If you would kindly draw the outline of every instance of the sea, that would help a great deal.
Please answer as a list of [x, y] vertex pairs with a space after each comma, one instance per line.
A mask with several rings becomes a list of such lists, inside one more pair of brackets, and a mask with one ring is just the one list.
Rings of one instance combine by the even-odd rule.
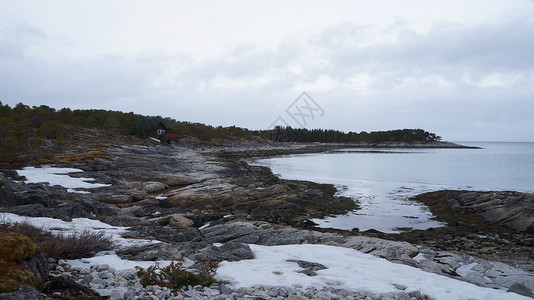
[[462, 145], [480, 147], [480, 149], [420, 149], [360, 148], [338, 149], [320, 153], [291, 155], [255, 160], [250, 164], [267, 166], [282, 179], [306, 180], [322, 183], [334, 184], [338, 189], [338, 194], [354, 199], [359, 205], [359, 209], [344, 215], [330, 216], [326, 218], [313, 220], [319, 227], [349, 230], [356, 228], [362, 231], [373, 229], [388, 233], [397, 233], [412, 229], [426, 229], [445, 225], [434, 220], [427, 207], [411, 200], [412, 196], [426, 192], [448, 189], [458, 190], [534, 192], [534, 143], [484, 142], [455, 142]]

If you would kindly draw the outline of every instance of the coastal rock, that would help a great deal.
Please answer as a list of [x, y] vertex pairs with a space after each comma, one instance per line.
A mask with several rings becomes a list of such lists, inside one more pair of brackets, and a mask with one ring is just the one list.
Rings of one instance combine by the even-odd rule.
[[32, 204], [2, 208], [2, 211], [16, 214], [21, 215], [35, 217], [44, 217], [55, 218], [60, 219], [66, 221], [70, 221], [74, 218], [78, 218], [82, 217], [87, 218], [91, 218], [95, 216], [95, 215], [92, 211], [87, 209], [87, 207], [79, 203], [69, 205], [63, 205], [63, 206], [47, 208], [39, 204]]
[[43, 300], [48, 299], [45, 296], [40, 293], [39, 292], [36, 288], [36, 287], [29, 285], [22, 285], [17, 291], [8, 293], [0, 293], [0, 298], [3, 300]]
[[279, 225], [258, 221], [231, 221], [224, 223], [206, 227], [201, 230], [208, 241], [212, 243], [220, 243], [233, 242], [271, 246], [276, 245], [299, 244], [305, 243], [316, 244], [318, 243], [331, 245], [342, 246], [351, 248], [396, 262], [405, 263], [413, 265], [416, 262], [411, 258], [418, 254], [418, 249], [411, 244], [404, 242], [389, 241], [371, 237], [359, 236], [344, 237], [330, 233], [324, 233], [307, 230], [301, 230], [286, 226]]
[[409, 243], [386, 240], [371, 237], [359, 236], [354, 236], [352, 237], [347, 237], [346, 241], [343, 245], [350, 248], [379, 257], [385, 258], [390, 261], [411, 265], [415, 262], [411, 259], [418, 254], [419, 250], [413, 245]]
[[56, 200], [61, 192], [52, 189], [43, 184], [34, 184], [20, 185], [9, 180], [7, 181], [3, 181], [4, 185], [0, 186], [0, 206], [15, 206], [31, 204], [39, 204], [45, 207], [55, 207], [57, 204]]
[[146, 239], [157, 240], [167, 243], [187, 242], [192, 241], [204, 241], [205, 239], [204, 235], [196, 228], [189, 227], [183, 229], [165, 226], [137, 226], [131, 228], [129, 232], [123, 234], [122, 237], [135, 238], [142, 238]]
[[297, 272], [304, 274], [308, 276], [315, 276], [318, 274], [314, 271], [317, 271], [327, 269], [324, 265], [317, 263], [300, 260], [288, 260], [288, 262], [294, 262], [298, 264], [303, 270]]
[[196, 179], [190, 177], [173, 175], [174, 176], [169, 177], [165, 179], [164, 183], [169, 186], [183, 186], [197, 183], [200, 182]]
[[154, 244], [130, 248], [117, 251], [117, 255], [123, 258], [131, 260], [155, 261], [158, 260], [182, 260], [184, 256], [196, 262], [195, 267], [200, 269], [206, 261], [237, 261], [245, 259], [250, 259], [254, 258], [253, 254], [249, 246], [245, 244], [229, 242], [218, 247], [210, 244], [204, 241], [192, 241], [188, 242], [182, 242], [167, 244]]
[[141, 187], [144, 192], [149, 193], [154, 193], [163, 191], [168, 188], [168, 186], [160, 182], [144, 182]]
[[137, 191], [135, 190], [131, 192], [130, 195], [133, 201], [133, 202], [137, 202], [142, 200], [146, 198], [147, 196], [147, 192], [145, 191]]
[[234, 203], [232, 190], [235, 186], [226, 182], [216, 179], [208, 180], [169, 192], [161, 196], [168, 197], [161, 202], [162, 206], [167, 207], [177, 207], [194, 209], [213, 208], [218, 208], [230, 205]]
[[518, 283], [514, 283], [508, 290], [508, 292], [512, 292], [517, 294], [532, 298], [534, 295], [532, 291], [533, 290], [528, 289], [524, 284]]
[[169, 223], [168, 225], [172, 227], [179, 228], [186, 228], [191, 226], [194, 224], [192, 220], [189, 219], [182, 215], [178, 214], [172, 214], [170, 218]]
[[191, 226], [195, 223], [194, 222], [181, 214], [171, 214], [173, 215], [169, 215], [162, 217], [150, 219], [147, 221], [151, 224], [158, 226], [168, 226], [181, 229], [186, 228]]
[[99, 199], [98, 200], [104, 203], [111, 204], [116, 204], [131, 203], [133, 200], [131, 196], [129, 195], [110, 195], [108, 196], [103, 196]]
[[490, 223], [504, 225], [515, 229], [519, 231], [528, 231], [534, 229], [534, 194], [514, 192], [466, 192], [460, 194], [456, 197], [448, 200], [449, 205], [453, 208], [458, 209], [465, 209], [474, 211], [482, 216]]
[[139, 247], [134, 247], [117, 251], [117, 255], [124, 259], [139, 261], [145, 261], [168, 260], [181, 260], [182, 256], [181, 251], [175, 245], [171, 244], [153, 244]]
[[35, 278], [40, 279], [45, 277], [49, 275], [50, 270], [48, 261], [44, 254], [41, 251], [33, 256], [29, 260], [23, 261], [23, 263], [28, 269], [28, 270], [34, 274]]
[[218, 252], [223, 253], [219, 256], [220, 260], [233, 261], [237, 261], [245, 259], [253, 259], [254, 257], [253, 253], [250, 248], [247, 244], [231, 242], [227, 242], [217, 248]]

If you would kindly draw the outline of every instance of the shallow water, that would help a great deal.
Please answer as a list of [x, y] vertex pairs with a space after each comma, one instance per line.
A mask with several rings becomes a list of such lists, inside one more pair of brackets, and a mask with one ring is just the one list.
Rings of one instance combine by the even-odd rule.
[[481, 149], [378, 149], [374, 148], [342, 149], [325, 153], [294, 155], [257, 160], [252, 163], [270, 167], [274, 173], [285, 179], [295, 179], [334, 184], [338, 187], [341, 195], [353, 198], [360, 204], [361, 209], [346, 215], [331, 217], [321, 220], [314, 220], [321, 227], [329, 228], [366, 230], [371, 229], [392, 233], [398, 232], [403, 228], [423, 229], [442, 226], [439, 222], [432, 220], [432, 216], [425, 207], [409, 200], [411, 196], [425, 192], [443, 189], [494, 190], [513, 190], [527, 192], [534, 192], [534, 143], [464, 143], [464, 145], [484, 147]]

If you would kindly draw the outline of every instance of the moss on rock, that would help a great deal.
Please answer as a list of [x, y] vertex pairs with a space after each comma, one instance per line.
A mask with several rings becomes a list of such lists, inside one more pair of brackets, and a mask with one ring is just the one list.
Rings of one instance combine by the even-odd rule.
[[7, 231], [0, 233], [0, 256], [3, 260], [20, 263], [24, 260], [29, 259], [35, 254], [36, 246], [29, 238], [23, 235], [18, 233], [10, 232]]
[[35, 284], [36, 280], [34, 274], [29, 271], [22, 263], [23, 260], [30, 259], [35, 254], [36, 246], [29, 238], [21, 234], [8, 231], [0, 231], [0, 271], [0, 292], [9, 292], [16, 291], [21, 285], [28, 284]]
[[0, 259], [0, 268], [2, 271], [0, 277], [0, 293], [16, 291], [21, 286], [25, 284], [29, 284], [33, 285], [36, 283], [36, 279], [33, 273], [30, 272], [24, 265]]

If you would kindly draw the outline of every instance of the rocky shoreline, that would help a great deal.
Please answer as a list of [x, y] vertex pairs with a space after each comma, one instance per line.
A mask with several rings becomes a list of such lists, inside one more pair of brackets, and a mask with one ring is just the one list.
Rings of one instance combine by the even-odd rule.
[[[63, 187], [37, 183], [27, 183], [14, 170], [0, 169], [0, 208], [4, 212], [37, 217], [50, 217], [68, 220], [82, 217], [96, 219], [108, 224], [132, 227], [125, 236], [158, 240], [165, 243], [131, 248], [116, 251], [122, 258], [144, 260], [189, 259], [193, 267], [201, 260], [233, 261], [251, 258], [252, 253], [247, 245], [325, 244], [351, 248], [409, 266], [488, 287], [506, 289], [531, 297], [534, 290], [532, 195], [516, 193], [496, 193], [445, 191], [420, 195], [412, 199], [426, 204], [438, 220], [447, 223], [447, 227], [390, 235], [378, 232], [354, 232], [319, 229], [309, 219], [343, 213], [359, 208], [352, 199], [336, 196], [335, 186], [309, 182], [278, 179], [268, 168], [247, 165], [241, 158], [298, 153], [318, 152], [336, 148], [344, 148], [348, 145], [257, 145], [253, 143], [229, 146], [185, 145], [181, 147], [131, 145], [106, 149], [108, 158], [56, 164], [56, 166], [82, 169], [84, 173], [70, 175], [95, 178], [98, 183], [111, 185], [93, 190], [89, 193], [72, 193]], [[244, 299], [258, 297], [266, 299], [303, 299], [307, 298], [346, 299], [423, 299], [423, 295], [411, 294], [401, 291], [381, 295], [328, 288], [321, 290], [299, 287], [279, 289], [271, 288], [232, 290], [230, 286], [220, 284], [209, 287], [188, 287], [175, 297], [159, 287], [138, 288], [138, 278], [102, 267], [86, 268], [72, 268], [56, 261], [50, 264], [53, 269], [79, 283], [114, 299], [133, 299], [146, 296], [150, 299], [180, 299], [195, 298], [218, 299]], [[441, 144], [445, 147], [460, 147], [455, 144]], [[353, 147], [385, 146], [365, 144]]]

